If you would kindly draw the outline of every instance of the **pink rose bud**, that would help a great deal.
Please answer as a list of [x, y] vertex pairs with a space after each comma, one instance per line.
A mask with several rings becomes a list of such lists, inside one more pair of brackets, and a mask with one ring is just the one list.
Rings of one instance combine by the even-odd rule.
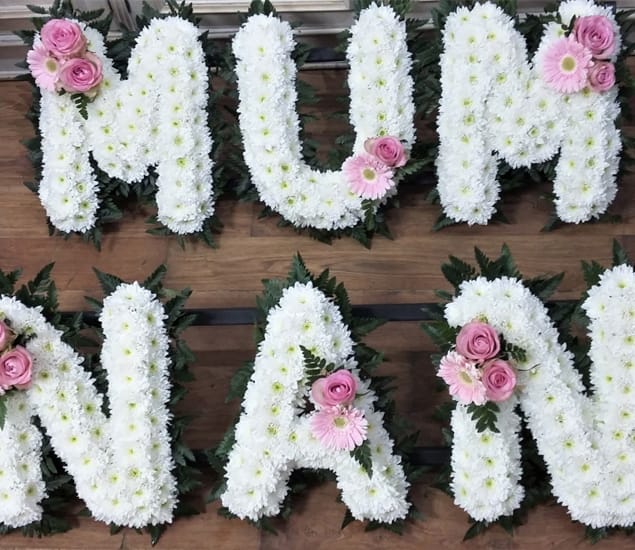
[[11, 329], [2, 321], [0, 321], [0, 351], [2, 351], [9, 347], [15, 339], [15, 335]]
[[583, 45], [591, 52], [594, 57], [602, 59], [606, 59], [612, 56], [615, 52], [615, 30], [612, 23], [607, 17], [599, 15], [577, 17], [574, 24], [574, 33], [576, 41]]
[[596, 92], [602, 92], [607, 91], [615, 85], [615, 68], [612, 63], [604, 61], [597, 61], [589, 68], [588, 75], [589, 86]]
[[51, 19], [41, 28], [40, 35], [43, 44], [53, 55], [63, 59], [80, 56], [85, 52], [87, 41], [85, 36], [80, 26], [75, 22], [64, 19]]
[[364, 145], [365, 151], [374, 156], [390, 167], [401, 167], [405, 165], [407, 161], [407, 156], [402, 143], [396, 137], [389, 136], [377, 138], [370, 138], [365, 141]]
[[97, 88], [102, 80], [102, 64], [98, 57], [90, 53], [86, 53], [85, 58], [72, 58], [62, 65], [59, 75], [60, 84], [62, 89], [70, 93], [82, 93], [89, 95], [96, 92]]
[[515, 370], [505, 361], [500, 359], [496, 359], [484, 366], [482, 373], [482, 381], [485, 386], [487, 399], [491, 401], [498, 402], [507, 400], [513, 393], [517, 382]]
[[329, 407], [341, 405], [349, 405], [355, 398], [357, 387], [357, 382], [350, 372], [346, 370], [339, 370], [325, 377], [317, 379], [313, 384], [311, 390], [311, 396], [314, 402], [321, 407]]
[[23, 346], [17, 346], [0, 356], [0, 386], [4, 387], [8, 387], [12, 386], [18, 389], [26, 389], [30, 387], [32, 376], [32, 358], [29, 352]]
[[496, 332], [489, 324], [477, 321], [472, 321], [461, 328], [456, 340], [456, 349], [458, 353], [469, 359], [477, 361], [483, 361], [495, 357], [500, 351], [500, 343], [499, 338]]

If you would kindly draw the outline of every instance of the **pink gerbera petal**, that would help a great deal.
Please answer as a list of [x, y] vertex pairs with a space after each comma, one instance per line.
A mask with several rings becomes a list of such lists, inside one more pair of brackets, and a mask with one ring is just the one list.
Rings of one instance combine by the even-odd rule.
[[363, 443], [367, 436], [368, 423], [364, 416], [363, 411], [353, 407], [340, 406], [322, 408], [312, 416], [310, 420], [311, 433], [327, 448], [333, 450], [345, 450], [350, 451]]
[[481, 406], [486, 400], [486, 388], [481, 379], [481, 374], [475, 363], [468, 360], [457, 352], [451, 351], [441, 359], [438, 374], [446, 383], [449, 387], [450, 394], [463, 404], [468, 404], [473, 403]]
[[587, 84], [588, 71], [592, 58], [591, 52], [571, 37], [564, 37], [555, 41], [548, 49], [543, 57], [541, 71], [543, 80], [555, 90], [562, 93], [573, 93], [582, 90]]
[[60, 64], [57, 59], [50, 55], [46, 48], [42, 44], [38, 44], [31, 49], [27, 54], [27, 63], [38, 87], [50, 91], [55, 91], [55, 85], [58, 79]]
[[342, 168], [346, 179], [352, 191], [365, 199], [377, 199], [383, 197], [390, 188], [394, 186], [393, 173], [389, 166], [385, 164], [377, 158], [367, 153], [351, 156], [344, 162]]

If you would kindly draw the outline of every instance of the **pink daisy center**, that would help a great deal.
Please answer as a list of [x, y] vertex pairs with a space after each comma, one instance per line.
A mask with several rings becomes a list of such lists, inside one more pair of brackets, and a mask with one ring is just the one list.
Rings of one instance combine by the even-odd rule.
[[335, 418], [334, 418], [333, 422], [334, 426], [338, 428], [338, 429], [342, 429], [346, 427], [348, 424], [348, 422], [345, 417], [339, 416]]
[[362, 174], [364, 178], [365, 179], [369, 181], [373, 181], [377, 176], [376, 172], [372, 169], [367, 167], [363, 169]]
[[564, 72], [571, 73], [575, 71], [577, 66], [577, 62], [575, 58], [570, 55], [565, 55], [561, 60], [560, 64], [561, 68]]
[[474, 381], [474, 380], [466, 370], [460, 370], [458, 374], [458, 375], [465, 384], [473, 385]]
[[50, 57], [46, 59], [44, 66], [47, 71], [52, 74], [57, 73], [58, 69], [58, 64], [56, 60]]

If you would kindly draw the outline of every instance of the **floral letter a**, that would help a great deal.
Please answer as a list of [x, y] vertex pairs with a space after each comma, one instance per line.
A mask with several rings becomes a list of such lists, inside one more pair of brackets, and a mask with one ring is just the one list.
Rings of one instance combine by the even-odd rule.
[[268, 311], [266, 329], [243, 400], [243, 411], [235, 428], [235, 441], [226, 459], [226, 486], [221, 498], [224, 505], [237, 516], [254, 520], [278, 514], [289, 488], [289, 477], [296, 468], [327, 469], [335, 472], [343, 501], [355, 519], [391, 523], [406, 517], [410, 506], [406, 499], [408, 486], [400, 458], [394, 451], [394, 445], [384, 426], [383, 414], [377, 407], [377, 396], [370, 386], [370, 380], [360, 375], [361, 368], [353, 354], [355, 344], [338, 306], [313, 284], [297, 282], [284, 290], [278, 303]]

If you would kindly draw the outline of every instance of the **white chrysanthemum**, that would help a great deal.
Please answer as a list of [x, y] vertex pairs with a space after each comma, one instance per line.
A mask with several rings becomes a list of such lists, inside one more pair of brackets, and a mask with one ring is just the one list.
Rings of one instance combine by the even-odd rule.
[[[593, 527], [627, 526], [632, 524], [635, 517], [635, 449], [631, 435], [635, 430], [635, 407], [631, 396], [635, 385], [635, 274], [631, 267], [622, 265], [605, 272], [597, 285], [590, 289], [583, 307], [590, 319], [589, 334], [592, 342], [589, 355], [593, 365], [591, 376], [594, 392], [592, 399], [585, 397], [579, 373], [573, 366], [573, 357], [558, 340], [558, 334], [543, 305], [517, 280], [506, 278], [489, 281], [482, 278], [462, 283], [460, 295], [446, 307], [446, 318], [452, 326], [461, 326], [475, 318], [484, 316], [507, 341], [527, 350], [527, 360], [519, 365], [519, 402], [527, 417], [529, 427], [550, 472], [554, 495], [569, 511], [573, 518]], [[458, 407], [453, 416], [454, 444], [452, 455], [453, 478], [452, 483], [457, 503], [475, 518], [490, 521], [512, 512], [519, 504], [523, 494], [518, 482], [520, 475], [518, 421], [511, 404], [503, 403], [497, 420], [501, 434], [479, 433], [464, 407]]]
[[[393, 444], [383, 426], [383, 414], [374, 411], [373, 403], [376, 399], [367, 382], [360, 382], [355, 360], [351, 357], [353, 346], [349, 329], [344, 325], [340, 311], [325, 295], [310, 284], [297, 283], [292, 287], [285, 289], [279, 303], [269, 311], [265, 336], [259, 347], [254, 369], [243, 400], [243, 411], [235, 430], [235, 443], [229, 455], [225, 473], [227, 488], [221, 498], [224, 505], [240, 517], [254, 519], [277, 514], [288, 489], [287, 480], [295, 468], [330, 469], [336, 473], [343, 500], [355, 518], [390, 522], [406, 516], [409, 506], [406, 499], [408, 484], [399, 460], [393, 453]], [[306, 383], [302, 345], [335, 366], [349, 369], [359, 383], [354, 406], [364, 411], [368, 424], [368, 440], [372, 454], [373, 478], [369, 477], [347, 451], [328, 451], [311, 433], [308, 416], [297, 416], [308, 398], [309, 389]]]
[[[562, 33], [560, 25], [555, 23], [547, 25], [539, 48], [532, 63], [528, 61], [524, 39], [514, 28], [510, 17], [492, 3], [476, 4], [472, 11], [462, 7], [449, 16], [443, 33], [444, 49], [441, 58], [441, 77], [442, 95], [438, 115], [439, 151], [437, 160], [438, 188], [444, 212], [452, 219], [470, 224], [486, 224], [491, 217], [499, 197], [500, 187], [496, 177], [498, 160], [503, 159], [515, 168], [549, 160], [560, 151], [554, 184], [557, 214], [563, 221], [577, 223], [595, 218], [604, 213], [616, 194], [616, 179], [621, 143], [615, 123], [619, 110], [616, 90], [598, 94], [587, 89], [567, 97], [549, 88], [540, 77], [539, 70], [543, 54]], [[571, 0], [560, 5], [559, 11], [564, 22], [576, 15], [604, 15], [613, 22], [619, 47], [619, 30], [610, 9], [598, 6], [589, 0]]]
[[96, 99], [87, 107], [88, 119], [84, 120], [67, 94], [61, 95], [43, 90], [39, 124], [42, 137], [43, 169], [39, 192], [40, 198], [53, 225], [62, 231], [88, 231], [94, 226], [99, 205], [98, 186], [89, 160], [91, 152], [101, 169], [111, 176], [130, 182], [137, 182], [146, 175], [149, 166], [156, 165], [158, 220], [177, 234], [187, 234], [201, 230], [205, 220], [213, 214], [212, 165], [210, 158], [212, 140], [207, 123], [207, 96], [208, 74], [196, 27], [179, 18], [154, 19], [140, 34], [130, 58], [128, 80], [122, 80], [107, 55], [102, 36], [95, 30], [82, 24], [91, 49], [103, 62], [103, 81]]
[[[290, 25], [272, 16], [257, 15], [250, 17], [234, 38], [233, 50], [236, 57], [239, 95], [239, 119], [245, 151], [244, 156], [261, 200], [296, 226], [331, 230], [355, 226], [364, 216], [361, 198], [350, 190], [342, 172], [312, 170], [302, 159], [295, 86], [296, 68], [291, 57], [295, 44]], [[347, 56], [350, 65], [349, 82], [351, 93], [350, 119], [356, 133], [354, 153], [362, 152], [364, 141], [369, 138], [386, 135], [394, 136], [406, 143], [406, 148], [410, 149], [415, 139], [414, 124], [413, 81], [409, 73], [412, 63], [406, 44], [405, 25], [390, 7], [374, 5], [362, 11], [359, 18], [353, 26]]]
[[46, 322], [39, 308], [28, 308], [14, 298], [0, 297], [0, 317], [8, 319], [16, 333], [35, 334], [25, 345], [33, 357], [33, 381], [31, 389], [9, 397], [6, 424], [0, 432], [0, 498], [12, 505], [0, 507], [0, 522], [16, 527], [38, 520], [42, 514], [39, 503], [45, 495], [39, 464], [41, 439], [39, 432], [31, 423], [31, 415], [38, 415], [51, 440], [51, 444], [74, 479], [79, 496], [84, 499], [94, 517], [108, 523], [138, 527], [171, 521], [176, 499], [176, 484], [172, 474], [173, 462], [167, 425], [169, 421], [168, 340], [163, 322], [165, 315], [162, 305], [151, 292], [135, 284], [121, 284], [104, 302], [101, 318], [105, 339], [102, 351], [102, 364], [108, 373], [110, 412], [109, 419], [102, 413], [102, 396], [96, 392], [92, 378], [81, 366], [82, 360], [72, 348], [61, 341], [61, 333]]

